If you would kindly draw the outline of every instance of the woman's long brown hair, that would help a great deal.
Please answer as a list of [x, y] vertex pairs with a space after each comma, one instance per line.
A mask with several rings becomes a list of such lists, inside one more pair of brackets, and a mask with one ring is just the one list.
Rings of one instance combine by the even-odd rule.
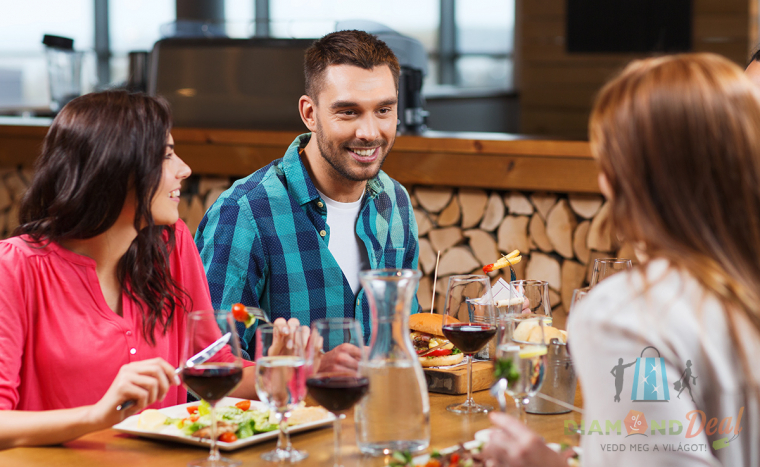
[[[634, 244], [642, 245], [650, 258], [666, 258], [673, 266], [689, 273], [724, 304], [731, 338], [738, 341], [736, 316], [742, 314], [760, 336], [760, 93], [738, 66], [719, 56], [710, 54], [688, 54], [634, 61], [602, 89], [596, 101], [590, 122], [591, 149], [609, 183], [611, 191], [612, 222], [617, 233]], [[748, 368], [747, 355], [741, 355], [746, 375]]]
[[113, 225], [121, 213], [128, 196], [134, 194], [136, 201], [134, 226], [138, 234], [118, 264], [117, 276], [125, 293], [137, 303], [142, 311], [142, 327], [146, 342], [155, 343], [154, 332], [159, 324], [164, 333], [171, 322], [176, 306], [187, 307], [183, 299], [188, 296], [172, 279], [169, 266], [169, 254], [174, 244], [174, 229], [166, 226], [156, 226], [151, 215], [151, 204], [161, 180], [167, 137], [171, 128], [171, 116], [168, 104], [164, 99], [118, 91], [108, 91], [78, 97], [67, 104], [55, 118], [44, 140], [42, 152], [36, 163], [33, 180], [21, 203], [19, 217], [20, 224], [13, 235], [27, 234], [36, 243], [57, 242], [67, 239], [88, 239], [103, 233]]

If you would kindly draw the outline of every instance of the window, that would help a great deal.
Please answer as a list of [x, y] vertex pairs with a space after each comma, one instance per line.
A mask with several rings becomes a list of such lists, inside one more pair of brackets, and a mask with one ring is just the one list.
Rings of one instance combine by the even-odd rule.
[[[512, 90], [514, 0], [386, 0], [379, 2], [348, 0], [268, 0], [269, 34], [274, 37], [315, 38], [335, 30], [336, 21], [367, 20], [382, 24], [420, 41], [428, 52], [429, 60], [424, 92], [456, 92], [460, 89]], [[163, 36], [170, 35], [166, 25], [176, 20], [176, 0], [25, 0], [4, 2], [0, 23], [0, 105], [16, 104], [17, 100], [29, 105], [46, 105], [49, 98], [47, 71], [42, 36], [47, 33], [74, 38], [74, 49], [86, 52], [83, 69], [84, 92], [124, 83], [127, 77], [128, 52], [138, 50], [151, 50], [154, 43]], [[224, 30], [231, 37], [253, 37], [256, 0], [225, 0]], [[97, 83], [95, 44], [95, 3], [108, 6], [108, 23], [110, 55], [110, 83]]]
[[[3, 2], [3, 13], [0, 17], [0, 105], [13, 105], [46, 106], [49, 100], [47, 68], [42, 38], [45, 33], [73, 38], [75, 50], [91, 50], [93, 46], [94, 28], [94, 5], [92, 0], [26, 0]], [[95, 86], [94, 55], [88, 54], [85, 58], [83, 70], [86, 87]]]

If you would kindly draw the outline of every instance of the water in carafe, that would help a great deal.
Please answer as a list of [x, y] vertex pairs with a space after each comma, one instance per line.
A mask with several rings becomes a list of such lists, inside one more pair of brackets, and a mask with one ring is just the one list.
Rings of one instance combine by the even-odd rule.
[[370, 379], [369, 393], [355, 408], [355, 418], [358, 446], [362, 453], [374, 455], [384, 455], [396, 450], [416, 452], [427, 448], [430, 440], [430, 409], [426, 382], [422, 368], [414, 351], [409, 334], [408, 321], [413, 298], [421, 273], [416, 270], [373, 270], [360, 272], [360, 279], [369, 300], [372, 317], [372, 333], [368, 360], [361, 368], [362, 374]]

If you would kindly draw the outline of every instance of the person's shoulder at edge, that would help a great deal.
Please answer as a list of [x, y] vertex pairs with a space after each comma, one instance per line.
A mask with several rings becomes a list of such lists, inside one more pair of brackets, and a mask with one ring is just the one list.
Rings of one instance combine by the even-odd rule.
[[569, 318], [577, 320], [597, 319], [604, 314], [614, 314], [627, 305], [635, 298], [640, 296], [646, 292], [656, 292], [662, 278], [670, 278], [674, 271], [666, 260], [656, 259], [651, 261], [644, 267], [638, 266], [628, 271], [618, 273], [606, 279], [591, 289], [584, 299], [579, 303], [577, 308]]
[[0, 259], [10, 257], [14, 257], [18, 258], [22, 257], [45, 256], [51, 254], [52, 250], [47, 242], [35, 242], [31, 241], [30, 237], [26, 235], [21, 235], [0, 240]]

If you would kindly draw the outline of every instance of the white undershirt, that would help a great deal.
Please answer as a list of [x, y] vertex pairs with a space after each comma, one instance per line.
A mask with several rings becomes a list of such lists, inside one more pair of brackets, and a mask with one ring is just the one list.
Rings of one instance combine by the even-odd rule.
[[326, 204], [327, 214], [326, 222], [330, 228], [330, 235], [328, 248], [340, 267], [350, 286], [354, 295], [359, 291], [360, 285], [358, 274], [363, 269], [368, 269], [369, 261], [366, 249], [356, 233], [356, 224], [364, 195], [354, 202], [342, 203], [331, 199], [321, 192], [317, 190]]

